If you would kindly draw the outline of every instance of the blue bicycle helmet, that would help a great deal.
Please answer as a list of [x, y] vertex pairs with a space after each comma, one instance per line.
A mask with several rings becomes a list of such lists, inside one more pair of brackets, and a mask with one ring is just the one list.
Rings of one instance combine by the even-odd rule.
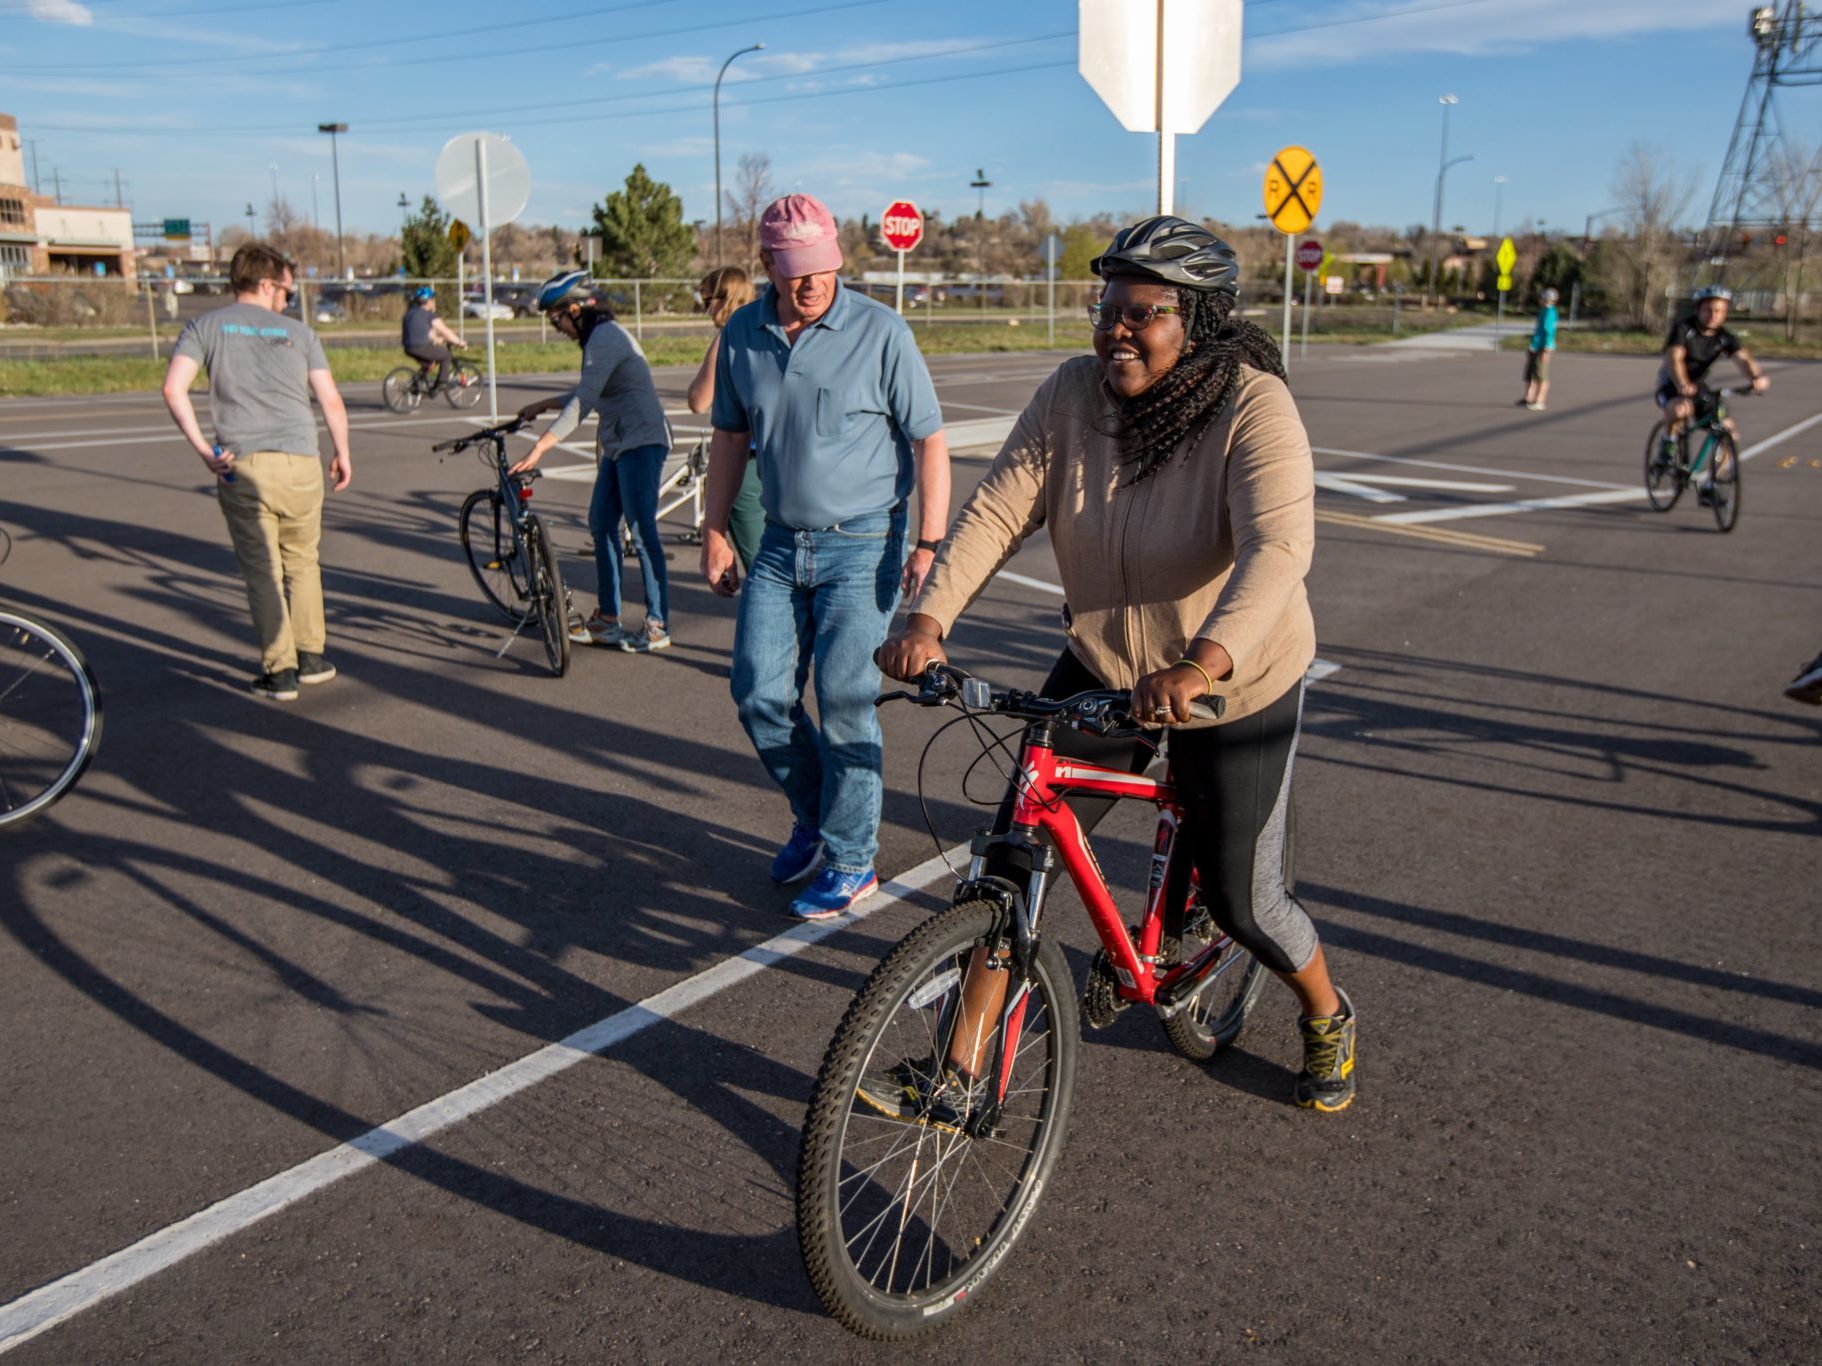
[[554, 275], [541, 285], [536, 296], [536, 306], [539, 311], [546, 312], [569, 303], [586, 303], [596, 298], [596, 287], [594, 279], [587, 270], [575, 269]]
[[1704, 287], [1696, 291], [1693, 297], [1697, 303], [1712, 299], [1728, 302], [1732, 302], [1733, 296], [1732, 291], [1724, 286], [1716, 284]]
[[412, 292], [410, 299], [414, 303], [436, 298], [436, 293], [433, 287], [422, 286]]

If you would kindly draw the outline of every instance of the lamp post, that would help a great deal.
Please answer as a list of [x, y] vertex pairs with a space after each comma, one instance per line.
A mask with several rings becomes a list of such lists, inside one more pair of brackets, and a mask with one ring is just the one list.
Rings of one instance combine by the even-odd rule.
[[1508, 181], [1508, 177], [1498, 174], [1494, 179], [1495, 196], [1494, 201], [1493, 228], [1491, 236], [1495, 239], [1500, 238], [1501, 202], [1503, 187]]
[[977, 212], [977, 220], [984, 219], [984, 191], [993, 184], [985, 178], [984, 169], [977, 168], [976, 178], [969, 183], [971, 188], [976, 189], [978, 193]]
[[1429, 255], [1428, 304], [1433, 307], [1439, 296], [1437, 276], [1437, 242], [1440, 232], [1444, 177], [1451, 166], [1473, 159], [1472, 154], [1450, 160], [1448, 156], [1448, 126], [1450, 109], [1460, 102], [1458, 96], [1450, 92], [1438, 98], [1443, 110], [1440, 158], [1433, 203], [1433, 221]]
[[318, 132], [330, 134], [331, 139], [338, 256], [338, 274], [343, 278], [347, 278], [341, 206], [339, 187], [339, 162], [338, 135], [348, 132], [348, 125], [344, 123], [319, 123]]
[[248, 234], [250, 240], [256, 235], [255, 230], [255, 210], [250, 200], [247, 204], [244, 212], [249, 224]]
[[762, 41], [730, 54], [723, 63], [716, 78], [712, 100], [713, 114], [716, 221], [716, 263], [718, 268], [724, 264], [722, 226], [723, 209], [722, 204], [721, 171], [719, 128], [719, 92], [722, 80], [733, 61], [749, 52], [761, 51], [766, 46]]

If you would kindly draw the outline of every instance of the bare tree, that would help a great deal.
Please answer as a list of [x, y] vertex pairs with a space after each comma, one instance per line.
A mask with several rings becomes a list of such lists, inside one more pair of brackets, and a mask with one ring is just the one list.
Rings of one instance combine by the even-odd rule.
[[742, 259], [734, 262], [756, 273], [759, 267], [759, 223], [763, 211], [777, 196], [771, 176], [770, 157], [762, 153], [746, 153], [740, 158], [735, 177], [734, 190], [725, 194], [725, 211], [732, 221], [728, 226], [733, 232], [735, 241], [741, 244]]
[[1795, 340], [1801, 312], [1803, 275], [1808, 260], [1822, 247], [1822, 223], [1818, 216], [1822, 206], [1822, 144], [1810, 146], [1785, 140], [1777, 166], [1780, 186], [1779, 206], [1784, 222], [1784, 279], [1787, 339]]
[[1627, 237], [1621, 253], [1622, 293], [1634, 325], [1649, 331], [1662, 331], [1669, 317], [1665, 289], [1673, 275], [1677, 261], [1676, 232], [1678, 222], [1688, 211], [1695, 183], [1664, 150], [1634, 142], [1617, 165], [1611, 191], [1621, 211]]

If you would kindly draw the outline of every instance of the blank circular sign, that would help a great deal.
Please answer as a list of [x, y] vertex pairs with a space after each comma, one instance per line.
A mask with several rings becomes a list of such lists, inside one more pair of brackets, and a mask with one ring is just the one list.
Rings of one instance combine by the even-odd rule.
[[[515, 220], [527, 206], [532, 186], [528, 164], [515, 146], [501, 135], [478, 132], [459, 135], [447, 143], [437, 159], [435, 174], [436, 195], [441, 204], [453, 217], [475, 226], [497, 227]], [[478, 162], [484, 159], [487, 188], [487, 212], [483, 217], [477, 185]], [[484, 156], [477, 158], [477, 145]]]

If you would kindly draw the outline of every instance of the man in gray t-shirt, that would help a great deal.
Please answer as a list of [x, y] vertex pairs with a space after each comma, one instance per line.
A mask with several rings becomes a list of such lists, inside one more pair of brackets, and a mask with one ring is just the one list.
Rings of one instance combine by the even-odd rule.
[[[293, 268], [285, 257], [261, 243], [240, 247], [229, 269], [236, 302], [190, 321], [179, 338], [164, 382], [163, 397], [178, 427], [211, 472], [245, 582], [263, 660], [253, 691], [278, 700], [295, 700], [299, 683], [325, 683], [337, 673], [325, 655], [325, 626], [319, 556], [324, 481], [311, 398], [314, 394], [335, 448], [329, 468], [335, 491], [347, 488], [352, 476], [347, 416], [319, 340], [307, 326], [281, 313], [294, 286]], [[191, 384], [207, 369], [215, 440], [204, 438], [190, 395]]]

